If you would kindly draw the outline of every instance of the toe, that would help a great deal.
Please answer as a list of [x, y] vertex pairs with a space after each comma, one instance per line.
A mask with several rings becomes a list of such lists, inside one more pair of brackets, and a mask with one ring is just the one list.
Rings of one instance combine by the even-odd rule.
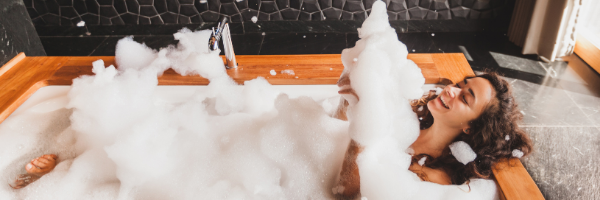
[[44, 155], [41, 157], [49, 160], [54, 160], [54, 161], [58, 159], [58, 156], [53, 154], [47, 154], [45, 155]]
[[39, 159], [37, 159], [31, 162], [35, 167], [37, 167], [39, 169], [45, 168], [48, 165], [45, 163], [46, 162]]
[[35, 165], [32, 160], [32, 162], [29, 163], [25, 166], [27, 173], [32, 174], [40, 173], [41, 172], [41, 168], [40, 167]]
[[41, 157], [36, 159], [37, 161], [38, 162], [44, 165], [47, 165], [52, 162], [51, 160]]

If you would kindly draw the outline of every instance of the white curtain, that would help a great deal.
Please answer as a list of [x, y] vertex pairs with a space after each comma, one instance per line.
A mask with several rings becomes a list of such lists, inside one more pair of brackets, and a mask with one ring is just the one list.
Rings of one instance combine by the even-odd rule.
[[[576, 38], [576, 31], [578, 20], [578, 16], [580, 15], [583, 1], [588, 0], [537, 0], [534, 9], [533, 13], [523, 48], [523, 54], [538, 54], [544, 60], [548, 62], [553, 61], [561, 57], [572, 54]], [[593, 2], [598, 0], [589, 0]]]

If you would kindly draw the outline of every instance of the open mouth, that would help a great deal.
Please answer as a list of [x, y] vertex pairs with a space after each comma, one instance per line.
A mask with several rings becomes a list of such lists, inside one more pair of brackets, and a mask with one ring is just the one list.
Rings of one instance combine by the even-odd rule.
[[442, 95], [440, 95], [440, 100], [442, 104], [445, 108], [449, 109], [449, 107], [445, 101]]

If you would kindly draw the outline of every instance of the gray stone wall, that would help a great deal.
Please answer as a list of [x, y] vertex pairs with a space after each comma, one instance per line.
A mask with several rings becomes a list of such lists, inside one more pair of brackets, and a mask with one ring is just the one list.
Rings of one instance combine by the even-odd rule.
[[0, 0], [0, 66], [2, 66], [20, 52], [24, 52], [29, 56], [45, 56], [46, 54], [30, 18], [24, 5], [22, 0]]
[[[310, 21], [335, 20], [356, 20], [361, 21], [366, 18], [375, 0], [23, 0], [35, 25], [66, 26], [72, 26], [83, 20], [90, 25], [158, 24], [189, 24], [207, 22], [215, 22], [225, 16], [230, 17], [234, 22], [251, 21], [253, 17], [260, 21], [297, 20]], [[460, 18], [467, 19], [491, 19], [512, 11], [514, 0], [383, 0], [387, 3], [390, 20], [444, 20]]]

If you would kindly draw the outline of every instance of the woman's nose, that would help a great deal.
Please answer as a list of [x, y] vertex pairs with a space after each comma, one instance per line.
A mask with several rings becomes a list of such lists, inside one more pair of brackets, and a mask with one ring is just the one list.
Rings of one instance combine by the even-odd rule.
[[447, 95], [451, 97], [451, 98], [455, 98], [455, 97], [459, 92], [460, 94], [461, 89], [453, 86], [450, 86], [446, 91]]

